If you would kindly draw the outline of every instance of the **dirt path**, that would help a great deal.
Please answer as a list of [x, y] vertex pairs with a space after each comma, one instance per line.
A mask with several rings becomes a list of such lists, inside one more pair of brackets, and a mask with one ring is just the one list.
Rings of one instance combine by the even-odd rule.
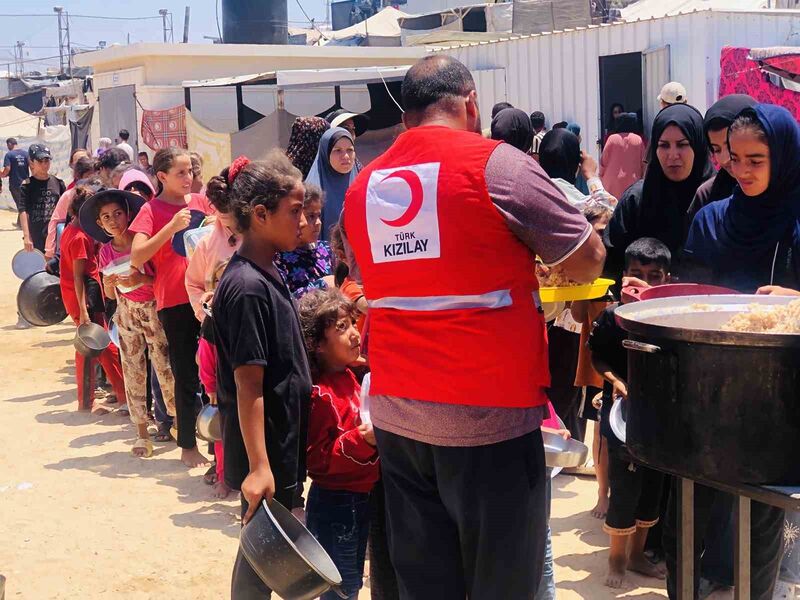
[[[0, 573], [7, 578], [6, 599], [142, 600], [159, 598], [197, 600], [227, 598], [230, 572], [238, 541], [237, 502], [232, 495], [227, 501], [213, 500], [201, 477], [204, 468], [188, 473], [179, 462], [179, 454], [174, 445], [157, 445], [154, 458], [145, 461], [130, 456], [134, 432], [128, 418], [114, 413], [100, 417], [78, 412], [75, 389], [72, 339], [74, 328], [66, 322], [54, 327], [16, 331], [16, 293], [19, 283], [10, 271], [10, 258], [21, 246], [21, 234], [12, 227], [12, 213], [0, 211], [0, 446]], [[666, 597], [641, 576], [630, 576], [630, 586], [615, 594], [603, 587], [607, 539], [599, 523], [587, 514], [594, 504], [595, 481], [563, 476], [556, 479], [552, 517], [559, 598], [600, 600], [629, 597], [645, 600]], [[366, 588], [360, 597], [369, 598]]]

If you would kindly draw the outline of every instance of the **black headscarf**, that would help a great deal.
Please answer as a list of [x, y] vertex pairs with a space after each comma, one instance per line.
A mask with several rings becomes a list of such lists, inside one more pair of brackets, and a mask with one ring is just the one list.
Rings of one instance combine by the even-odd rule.
[[540, 165], [551, 179], [560, 178], [574, 185], [576, 180], [577, 169], [581, 162], [581, 153], [579, 139], [567, 129], [553, 129], [545, 135], [539, 147], [539, 159]]
[[[744, 109], [756, 106], [756, 100], [747, 94], [733, 94], [720, 99], [708, 109], [704, 119], [704, 132], [710, 148], [710, 141], [708, 141], [708, 131], [713, 130], [727, 129]], [[736, 182], [734, 178], [725, 169], [719, 169], [711, 188], [707, 202], [711, 202], [729, 197], [733, 192]]]
[[615, 133], [638, 133], [638, 118], [637, 113], [623, 113], [617, 118], [616, 123]]
[[521, 110], [512, 107], [500, 110], [493, 118], [491, 124], [491, 139], [504, 141], [526, 153], [530, 151], [533, 141], [534, 136], [533, 129], [529, 116]]
[[[687, 210], [698, 187], [714, 173], [705, 139], [702, 116], [694, 107], [684, 104], [676, 104], [665, 108], [657, 115], [653, 125], [646, 173], [644, 178], [629, 188], [623, 195], [604, 234], [605, 241], [614, 254], [621, 255], [630, 243], [642, 237], [654, 237], [667, 245], [673, 256], [679, 256], [688, 229], [686, 221]], [[686, 180], [679, 182], [670, 181], [664, 173], [656, 153], [659, 140], [670, 124], [679, 127], [688, 140], [694, 152], [694, 159], [691, 171]]]
[[800, 127], [791, 113], [783, 107], [758, 103], [754, 108], [746, 108], [742, 114], [750, 113], [762, 126], [766, 133], [770, 152], [770, 182], [766, 191], [755, 197], [747, 197], [737, 185], [730, 198], [710, 204], [700, 211], [692, 224], [686, 250], [692, 259], [711, 267], [720, 282], [748, 293], [760, 286], [772, 283], [793, 287], [797, 285], [797, 264], [800, 257], [800, 224], [797, 219], [800, 205]]

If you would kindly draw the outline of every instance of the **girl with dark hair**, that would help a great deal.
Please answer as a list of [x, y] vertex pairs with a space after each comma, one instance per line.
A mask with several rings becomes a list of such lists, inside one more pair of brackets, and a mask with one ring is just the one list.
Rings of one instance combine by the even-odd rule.
[[[204, 304], [211, 305], [212, 294], [208, 291], [210, 281], [220, 263], [228, 261], [241, 244], [241, 238], [228, 196], [219, 193], [218, 189], [213, 193], [207, 190], [207, 197], [216, 214], [212, 232], [201, 239], [190, 258], [185, 278], [187, 292], [197, 320], [201, 323], [206, 319]], [[227, 179], [230, 167], [226, 167], [220, 174], [219, 178]]]
[[[215, 203], [228, 202], [243, 240], [223, 273], [214, 296], [212, 311], [218, 360], [217, 397], [223, 419], [224, 479], [229, 488], [241, 490], [243, 523], [248, 523], [263, 499], [276, 500], [289, 509], [299, 481], [305, 477], [305, 409], [311, 393], [311, 377], [298, 316], [292, 295], [273, 262], [277, 253], [291, 251], [299, 245], [305, 220], [303, 212], [304, 190], [301, 174], [281, 151], [273, 151], [264, 162], [250, 162], [241, 157], [232, 164], [226, 176], [213, 177], [208, 184], [208, 194]], [[240, 550], [234, 567], [231, 596], [233, 600], [269, 597], [270, 591], [248, 563]]]
[[326, 288], [325, 278], [332, 275], [332, 254], [331, 247], [327, 242], [319, 240], [322, 227], [322, 211], [324, 204], [324, 194], [318, 187], [312, 184], [307, 184], [304, 201], [304, 213], [307, 225], [303, 228], [301, 245], [294, 251], [279, 253], [276, 257], [275, 263], [285, 280], [289, 288], [298, 299], [313, 289]]
[[208, 460], [198, 451], [195, 436], [195, 425], [197, 398], [199, 387], [198, 371], [195, 361], [200, 326], [191, 308], [185, 284], [187, 259], [176, 253], [172, 245], [173, 236], [190, 225], [191, 209], [204, 212], [200, 196], [190, 193], [193, 176], [189, 153], [184, 149], [169, 148], [158, 151], [154, 158], [154, 169], [158, 182], [159, 195], [144, 205], [128, 228], [135, 233], [131, 254], [131, 267], [141, 269], [150, 260], [156, 272], [153, 283], [158, 314], [168, 340], [170, 363], [175, 380], [175, 399], [177, 418], [177, 441], [182, 450], [182, 462], [189, 467], [208, 465]]

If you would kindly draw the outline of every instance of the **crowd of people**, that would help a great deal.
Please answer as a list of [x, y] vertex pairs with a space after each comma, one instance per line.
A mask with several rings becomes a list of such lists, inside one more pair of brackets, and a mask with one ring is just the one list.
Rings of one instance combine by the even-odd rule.
[[[545, 129], [545, 115], [499, 104], [483, 137], [475, 85], [466, 66], [438, 54], [424, 58], [409, 70], [402, 87], [405, 131], [382, 156], [364, 166], [357, 159], [357, 137], [366, 127], [361, 116], [345, 112], [296, 119], [286, 151], [275, 149], [261, 162], [239, 157], [221, 173], [203, 182], [201, 157], [178, 147], [136, 156], [121, 131], [119, 146], [72, 152], [70, 186], [49, 174], [50, 151], [36, 143], [24, 154], [10, 138], [2, 176], [10, 176], [26, 249], [37, 248], [49, 258], [48, 270], [59, 276], [65, 308], [75, 325], [115, 326], [119, 338], [94, 361], [75, 353], [79, 409], [126, 410], [137, 431], [131, 453], [150, 458], [154, 443], [178, 443], [186, 467], [210, 466], [204, 477], [219, 498], [240, 490], [242, 523], [249, 523], [263, 499], [278, 500], [303, 520], [338, 566], [347, 598], [358, 598], [369, 541], [372, 598], [556, 598], [550, 530], [550, 471], [545, 467], [542, 431], [585, 440], [586, 421], [594, 422], [593, 468], [599, 485], [595, 515], [609, 535], [607, 586], [622, 587], [628, 570], [665, 581], [670, 598], [676, 599], [676, 498], [670, 478], [638, 464], [608, 425], [611, 407], [627, 398], [626, 333], [614, 322], [615, 297], [573, 303], [545, 319], [537, 277], [559, 272], [574, 282], [591, 282], [604, 272], [623, 285], [652, 286], [675, 280], [714, 283], [746, 293], [800, 294], [798, 238], [800, 127], [788, 111], [741, 96], [724, 97], [701, 116], [678, 83], [664, 85], [661, 109], [645, 139], [638, 116], [615, 104], [598, 162], [581, 149], [580, 126], [565, 121]], [[733, 580], [732, 497], [698, 485], [696, 494], [695, 587], [702, 597]], [[753, 502], [751, 598], [771, 599], [782, 559], [784, 511]], [[271, 592], [240, 552], [234, 564], [231, 591], [235, 599], [266, 598]], [[205, 453], [198, 448], [194, 419], [206, 403], [219, 406], [223, 437]], [[97, 362], [113, 393], [99, 395]]]

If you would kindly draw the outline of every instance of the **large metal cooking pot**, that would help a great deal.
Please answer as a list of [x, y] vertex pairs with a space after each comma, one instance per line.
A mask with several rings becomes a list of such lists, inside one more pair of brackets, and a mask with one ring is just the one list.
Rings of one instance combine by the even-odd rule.
[[334, 563], [312, 534], [284, 507], [275, 500], [268, 503], [263, 500], [250, 521], [242, 528], [240, 536], [240, 547], [249, 564], [269, 588], [285, 600], [311, 600], [332, 589], [344, 599], [348, 597], [339, 590], [342, 580]]
[[17, 305], [19, 314], [28, 322], [33, 325], [43, 327], [59, 323], [65, 319], [67, 315], [62, 299], [59, 278], [44, 271], [40, 271], [30, 276], [22, 282], [17, 294]]
[[628, 383], [627, 446], [635, 457], [648, 465], [699, 480], [708, 480], [734, 484], [800, 483], [800, 400], [800, 335], [744, 333], [723, 331], [722, 327], [734, 314], [746, 310], [750, 304], [771, 305], [789, 304], [794, 298], [769, 296], [722, 295], [718, 296], [692, 296], [641, 301], [616, 308], [616, 320], [630, 335], [625, 345], [628, 350]]

